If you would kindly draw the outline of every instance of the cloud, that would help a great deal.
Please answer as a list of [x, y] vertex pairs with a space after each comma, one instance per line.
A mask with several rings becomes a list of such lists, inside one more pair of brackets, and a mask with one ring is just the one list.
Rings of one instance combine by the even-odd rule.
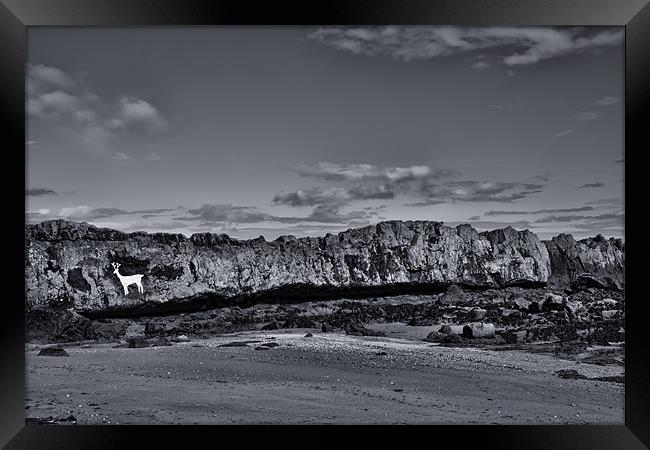
[[126, 127], [142, 126], [143, 128], [152, 133], [157, 133], [169, 130], [169, 125], [156, 108], [148, 102], [142, 99], [122, 97], [119, 101], [119, 109], [117, 117], [114, 120], [120, 121], [120, 125]]
[[507, 70], [506, 73], [509, 77], [514, 77], [516, 75], [514, 71], [512, 70]]
[[623, 197], [611, 197], [609, 198], [605, 198], [597, 200], [595, 200], [587, 202], [587, 204], [592, 205], [602, 205], [612, 207], [618, 207], [623, 205], [624, 201]]
[[557, 134], [554, 135], [554, 139], [555, 137], [556, 139], [567, 135], [571, 133], [572, 131], [571, 129], [567, 129], [557, 133]]
[[44, 213], [42, 210], [41, 215], [47, 215], [46, 219], [86, 220], [93, 220], [125, 215], [131, 216], [140, 215], [144, 218], [159, 216], [167, 212], [175, 211], [175, 209], [163, 208], [155, 209], [133, 210], [125, 210], [120, 208], [106, 207], [92, 207], [85, 205], [77, 205], [79, 206], [64, 207], [59, 209], [58, 213], [51, 212], [48, 208]]
[[168, 122], [154, 105], [143, 99], [125, 96], [121, 96], [116, 99], [103, 99], [89, 90], [81, 79], [54, 67], [28, 64], [27, 71], [27, 93], [26, 108], [28, 116], [33, 119], [57, 121], [60, 126], [73, 131], [74, 135], [88, 148], [105, 150], [118, 139], [126, 135], [143, 133], [154, 134], [169, 131], [171, 127]]
[[157, 151], [153, 150], [146, 155], [145, 159], [151, 161], [158, 161], [162, 160], [162, 158], [158, 153]]
[[42, 188], [30, 188], [25, 191], [25, 195], [27, 196], [31, 196], [35, 197], [37, 196], [52, 195], [57, 195], [59, 194], [55, 191], [50, 189]]
[[567, 222], [583, 221], [585, 220], [593, 222], [600, 221], [608, 221], [612, 220], [623, 221], [624, 216], [621, 212], [617, 214], [603, 214], [594, 216], [576, 215], [569, 215], [563, 216], [551, 215], [543, 217], [535, 221], [535, 223]]
[[201, 221], [205, 223], [254, 223], [266, 221], [270, 216], [260, 212], [256, 208], [241, 206], [234, 206], [230, 204], [204, 204], [197, 208], [188, 210], [189, 216], [176, 218], [174, 220], [197, 221]]
[[132, 157], [123, 152], [118, 152], [109, 156], [109, 158], [117, 160], [128, 160], [132, 159]]
[[230, 227], [234, 224], [247, 224], [275, 222], [285, 224], [315, 223], [364, 224], [376, 216], [381, 207], [375, 209], [371, 208], [346, 212], [341, 211], [342, 205], [330, 203], [316, 204], [308, 216], [303, 217], [285, 216], [278, 216], [261, 212], [257, 208], [245, 206], [238, 206], [230, 204], [204, 204], [197, 208], [187, 210], [188, 216], [174, 218], [174, 220], [185, 221], [200, 221], [202, 226], [215, 226]]
[[529, 210], [513, 210], [509, 211], [505, 210], [491, 210], [484, 213], [485, 216], [508, 215], [523, 215], [546, 214], [558, 213], [579, 212], [590, 211], [594, 210], [594, 207], [588, 206], [582, 206], [584, 207], [568, 208], [547, 209]]
[[506, 102], [504, 103], [491, 105], [491, 107], [499, 111], [502, 111], [511, 108], [524, 106], [522, 101], [518, 101], [516, 102]]
[[272, 199], [272, 203], [278, 205], [286, 205], [295, 207], [308, 206], [314, 206], [320, 204], [343, 204], [348, 202], [353, 199], [352, 195], [348, 189], [337, 187], [314, 187], [307, 189], [300, 189], [294, 192], [290, 192], [286, 193], [282, 192], [276, 194]]
[[[543, 60], [583, 51], [622, 44], [624, 34], [621, 29], [597, 31], [581, 28], [521, 27], [483, 27], [479, 28], [442, 26], [392, 26], [372, 27], [324, 27], [308, 34], [308, 38], [327, 46], [355, 54], [376, 57], [387, 57], [400, 61], [423, 60], [477, 51], [481, 51], [491, 60], [474, 63], [472, 67], [480, 69], [495, 63], [511, 66], [530, 65]], [[489, 56], [485, 54], [485, 50], [493, 50]]]
[[440, 178], [457, 176], [458, 172], [452, 170], [437, 168], [433, 169], [425, 165], [417, 165], [406, 167], [380, 167], [375, 165], [365, 164], [339, 164], [327, 162], [319, 162], [315, 164], [300, 166], [296, 169], [301, 176], [321, 178], [326, 180], [341, 181], [377, 180], [396, 181], [408, 179], [427, 178]]
[[26, 146], [32, 148], [38, 148], [38, 142], [34, 140], [29, 140], [25, 142], [25, 144]]
[[582, 121], [588, 121], [597, 119], [599, 117], [599, 113], [595, 112], [585, 112], [581, 113], [576, 116], [577, 120]]
[[620, 164], [624, 163], [624, 159], [618, 159], [611, 162], [615, 163]]
[[44, 91], [65, 90], [70, 91], [76, 87], [76, 83], [71, 76], [58, 68], [46, 66], [42, 64], [35, 64], [37, 65], [28, 64], [27, 87], [27, 91], [31, 93], [40, 93]]
[[545, 183], [548, 183], [550, 179], [550, 175], [547, 171], [538, 175], [529, 178], [530, 181]]
[[476, 221], [480, 220], [480, 216], [476, 215], [477, 216], [472, 216], [467, 219], [467, 220], [472, 221]]
[[603, 98], [596, 101], [596, 105], [601, 106], [610, 106], [615, 104], [619, 102], [620, 98], [609, 96], [607, 96]]
[[605, 184], [601, 182], [596, 182], [592, 183], [589, 183], [579, 186], [579, 188], [599, 188], [605, 186]]
[[479, 70], [489, 68], [491, 65], [488, 63], [484, 61], [481, 61], [474, 63], [471, 67]]
[[442, 184], [438, 184], [425, 182], [411, 186], [410, 194], [423, 198], [419, 202], [407, 204], [411, 206], [426, 206], [435, 204], [461, 202], [502, 202], [507, 203], [523, 199], [533, 194], [542, 192], [545, 185], [538, 183], [497, 182], [465, 180], [467, 181], [452, 181]]
[[345, 164], [319, 163], [312, 165], [303, 165], [296, 169], [303, 177], [311, 177], [339, 183], [335, 186], [319, 186], [288, 192], [279, 192], [272, 199], [272, 204], [296, 207], [335, 206], [339, 207], [358, 201], [385, 199], [392, 199], [400, 195], [413, 198], [418, 201], [406, 204], [410, 206], [423, 206], [461, 201], [472, 202], [488, 201], [501, 202], [510, 202], [525, 198], [530, 195], [541, 192], [545, 184], [541, 183], [494, 182], [465, 180], [461, 181], [440, 179], [459, 176], [459, 172], [447, 169], [432, 169], [427, 166], [393, 167], [388, 168], [365, 164]]

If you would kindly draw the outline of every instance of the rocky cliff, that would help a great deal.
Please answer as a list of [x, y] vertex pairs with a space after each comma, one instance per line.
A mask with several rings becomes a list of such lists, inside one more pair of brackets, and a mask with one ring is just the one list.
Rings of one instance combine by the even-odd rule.
[[[224, 301], [235, 302], [295, 299], [342, 295], [376, 295], [423, 290], [439, 290], [451, 284], [456, 284], [478, 288], [498, 288], [517, 285], [545, 285], [549, 280], [571, 282], [588, 279], [610, 287], [623, 287], [624, 250], [622, 244], [598, 238], [576, 242], [569, 236], [561, 236], [543, 244], [531, 231], [519, 231], [509, 228], [480, 233], [467, 224], [453, 228], [431, 221], [391, 221], [322, 237], [297, 238], [285, 235], [269, 243], [261, 238], [244, 241], [233, 239], [225, 235], [202, 233], [187, 237], [183, 235], [139, 232], [127, 234], [86, 224], [57, 220], [26, 226], [26, 304], [28, 310], [43, 307], [73, 308], [86, 314], [132, 313], [177, 311], [184, 305], [194, 308], [214, 305]], [[127, 296], [110, 263], [120, 263], [120, 275], [142, 274], [144, 293], [138, 293], [136, 286], [130, 286]]]
[[562, 285], [570, 285], [575, 288], [590, 287], [616, 289], [624, 289], [624, 268], [625, 264], [624, 253], [624, 244], [621, 239], [605, 239], [602, 235], [577, 241], [571, 235], [561, 234], [548, 241], [544, 241], [550, 257], [551, 275], [550, 282]]

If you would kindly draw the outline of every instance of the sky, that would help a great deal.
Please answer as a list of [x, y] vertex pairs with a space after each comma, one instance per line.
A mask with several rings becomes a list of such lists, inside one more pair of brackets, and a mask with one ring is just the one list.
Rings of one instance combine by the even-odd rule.
[[27, 153], [26, 221], [32, 223], [62, 218], [130, 232], [225, 233], [235, 238], [323, 235], [388, 220], [436, 220], [452, 226], [467, 222], [481, 231], [509, 226], [534, 231], [544, 240], [556, 235], [624, 237], [624, 108], [624, 32], [622, 27], [538, 27], [478, 28], [414, 26], [332, 27], [29, 28], [26, 89]]

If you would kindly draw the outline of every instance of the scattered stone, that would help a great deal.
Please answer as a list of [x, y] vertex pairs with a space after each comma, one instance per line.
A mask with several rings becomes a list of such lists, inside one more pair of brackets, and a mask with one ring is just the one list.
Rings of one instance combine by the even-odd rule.
[[149, 345], [153, 347], [166, 346], [170, 346], [172, 345], [167, 338], [163, 337], [164, 336], [159, 336], [159, 337], [152, 339], [149, 343]]
[[254, 348], [256, 349], [254, 350], [270, 350], [270, 348], [265, 346], [258, 346]]
[[127, 348], [142, 348], [150, 346], [146, 338], [142, 336], [135, 336], [133, 337], [129, 337], [126, 339], [127, 343]]
[[304, 337], [310, 338], [308, 337], [313, 337], [313, 334], [311, 333], [307, 333]]
[[478, 321], [485, 319], [487, 310], [479, 308], [475, 308], [471, 310], [470, 315], [471, 320]]
[[264, 343], [259, 346], [263, 347], [272, 348], [279, 347], [279, 344], [275, 342], [267, 342], [269, 343]]
[[49, 348], [45, 348], [39, 351], [38, 356], [69, 356], [65, 349], [61, 348], [55, 348], [51, 347]]
[[447, 289], [445, 293], [439, 297], [439, 302], [443, 304], [451, 304], [460, 303], [465, 301], [465, 294], [463, 290], [455, 284], [451, 284]]
[[521, 313], [517, 310], [509, 309], [505, 309], [501, 312], [501, 316], [505, 318], [509, 317], [514, 318], [516, 318], [521, 317]]
[[347, 335], [364, 336], [384, 336], [385, 334], [379, 331], [375, 331], [367, 328], [361, 324], [353, 323], [349, 323], [345, 325], [344, 329]]
[[321, 327], [321, 331], [324, 332], [333, 332], [337, 330], [332, 326], [326, 323], [323, 323]]
[[280, 326], [277, 321], [276, 323], [275, 321], [265, 325], [260, 329], [263, 330], [276, 330], [280, 329]]
[[564, 305], [565, 309], [573, 315], [577, 315], [578, 313], [579, 312], [584, 310], [584, 307], [581, 301], [566, 301]]
[[443, 343], [447, 344], [451, 344], [460, 343], [462, 340], [460, 336], [456, 334], [448, 334], [450, 335], [446, 335], [443, 341]]
[[513, 300], [514, 305], [519, 309], [524, 311], [529, 310], [529, 309], [531, 302], [521, 297], [518, 297]]
[[560, 295], [549, 293], [547, 293], [544, 298], [543, 303], [539, 304], [540, 310], [561, 310], [564, 306], [564, 298]]
[[185, 335], [180, 335], [173, 338], [172, 337], [172, 342], [176, 342], [179, 343], [184, 342], [188, 342], [191, 340]]
[[430, 342], [442, 343], [447, 335], [437, 331], [431, 331], [423, 341]]
[[250, 340], [248, 341], [235, 341], [218, 345], [217, 347], [221, 348], [222, 347], [245, 347], [249, 344], [259, 343], [263, 341], [255, 340]]
[[612, 319], [618, 317], [619, 313], [619, 311], [617, 310], [603, 310], [601, 313], [602, 318], [605, 319]]

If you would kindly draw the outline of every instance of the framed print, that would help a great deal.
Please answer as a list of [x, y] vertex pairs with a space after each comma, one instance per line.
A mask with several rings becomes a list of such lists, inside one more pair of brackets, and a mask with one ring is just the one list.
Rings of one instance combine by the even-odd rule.
[[121, 448], [140, 436], [150, 442], [201, 447], [215, 439], [286, 438], [285, 427], [310, 442], [335, 438], [340, 431], [370, 433], [377, 439], [453, 439], [461, 446], [496, 448], [643, 448], [650, 442], [646, 308], [640, 289], [642, 189], [634, 189], [647, 143], [649, 9], [645, 1], [537, 2], [532, 1], [334, 2], [296, 5], [164, 0], [155, 2], [2, 0], [3, 107], [11, 159], [23, 148], [25, 157], [6, 167], [24, 166], [24, 178], [7, 175], [8, 209], [25, 220], [7, 220], [8, 228], [25, 239], [6, 238], [7, 284], [15, 294], [5, 296], [2, 444], [10, 448]]

